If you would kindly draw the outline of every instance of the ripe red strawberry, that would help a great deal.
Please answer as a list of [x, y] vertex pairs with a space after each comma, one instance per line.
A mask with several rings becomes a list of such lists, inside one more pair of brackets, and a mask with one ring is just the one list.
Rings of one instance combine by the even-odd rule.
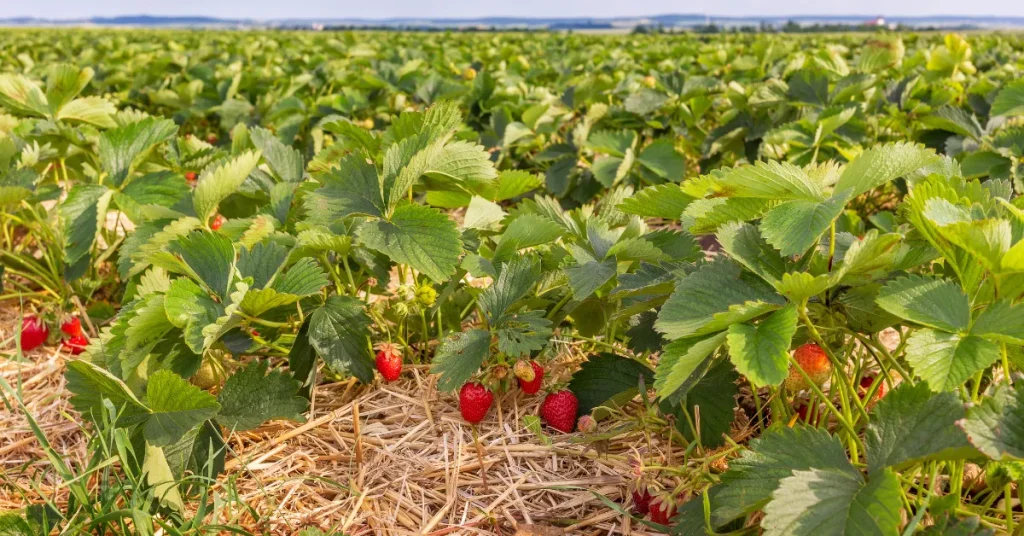
[[532, 369], [533, 375], [532, 380], [526, 381], [521, 377], [517, 377], [519, 386], [522, 391], [528, 394], [536, 394], [540, 389], [542, 385], [544, 373], [543, 367], [535, 361], [530, 361], [530, 365]]
[[381, 344], [376, 356], [376, 367], [386, 381], [389, 382], [397, 380], [401, 375], [403, 363], [401, 353], [395, 345], [389, 343]]
[[71, 337], [82, 334], [82, 329], [80, 319], [76, 317], [72, 317], [71, 319], [65, 322], [61, 326], [61, 331], [65, 334]]
[[[832, 365], [825, 351], [818, 345], [810, 343], [798, 347], [794, 353], [794, 358], [797, 363], [808, 375], [816, 385], [822, 385], [831, 377]], [[790, 370], [789, 375], [785, 381], [785, 386], [793, 393], [810, 387], [804, 377], [794, 365]]]
[[197, 179], [197, 174], [193, 171], [189, 171], [184, 174], [185, 180], [190, 184], [191, 184], [195, 183]]
[[480, 383], [476, 382], [468, 382], [461, 387], [459, 395], [459, 405], [461, 414], [464, 419], [472, 424], [476, 424], [482, 421], [488, 412], [493, 402], [494, 398], [493, 393]]
[[210, 224], [210, 228], [213, 230], [219, 230], [226, 220], [222, 215], [216, 214]]
[[89, 342], [88, 338], [83, 334], [79, 334], [71, 337], [63, 343], [63, 347], [69, 350], [72, 355], [79, 355], [85, 350]]
[[650, 505], [652, 497], [649, 491], [646, 487], [634, 489], [632, 495], [632, 501], [633, 505], [632, 509], [633, 513], [639, 516], [645, 516], [650, 510]]
[[578, 401], [575, 395], [571, 391], [563, 390], [558, 392], [548, 394], [545, 398], [540, 408], [540, 415], [545, 422], [551, 427], [564, 433], [568, 433], [572, 432], [576, 425], [578, 406]]
[[664, 525], [668, 525], [676, 510], [674, 502], [671, 498], [663, 497], [659, 497], [652, 500], [650, 504], [650, 517], [652, 522]]
[[[875, 376], [871, 375], [864, 375], [859, 382], [860, 389], [858, 391], [858, 395], [863, 401], [866, 397], [868, 392], [875, 380]], [[887, 391], [886, 383], [882, 380], [879, 384], [875, 394], [869, 402], [874, 402], [879, 400], [884, 397]]]
[[213, 145], [217, 144], [218, 140], [218, 138], [214, 133], [213, 135], [212, 133], [207, 136], [207, 140], [206, 140], [209, 144]]
[[29, 351], [34, 349], [45, 343], [49, 335], [49, 329], [42, 320], [34, 316], [28, 316], [23, 319], [21, 330], [20, 341], [22, 351]]

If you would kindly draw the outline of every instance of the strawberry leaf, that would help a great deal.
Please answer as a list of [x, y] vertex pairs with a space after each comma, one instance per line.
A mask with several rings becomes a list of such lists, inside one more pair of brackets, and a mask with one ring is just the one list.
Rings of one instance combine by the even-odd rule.
[[442, 391], [452, 391], [457, 389], [472, 377], [478, 370], [490, 353], [491, 333], [485, 330], [474, 329], [469, 331], [452, 333], [443, 340], [437, 350], [430, 372], [434, 374], [439, 374], [437, 388]]
[[933, 391], [949, 391], [957, 388], [978, 372], [983, 370], [999, 359], [1000, 349], [996, 343], [974, 335], [963, 336], [930, 329], [922, 329], [911, 335], [907, 342], [906, 359], [917, 376], [925, 380]]
[[214, 396], [189, 383], [175, 373], [168, 370], [160, 370], [150, 376], [146, 392], [146, 402], [152, 412], [144, 425], [144, 433], [147, 443], [160, 447], [167, 446], [180, 441], [185, 434], [203, 422], [216, 416], [221, 407]]
[[899, 478], [892, 471], [886, 470], [872, 474], [866, 483], [861, 475], [839, 470], [814, 468], [795, 472], [790, 476], [782, 479], [770, 502], [764, 507], [765, 515], [762, 525], [767, 536], [842, 536], [847, 534], [896, 535], [901, 524], [902, 490]]
[[949, 332], [965, 330], [970, 322], [970, 308], [967, 297], [954, 282], [944, 279], [937, 279], [916, 275], [912, 275], [889, 282], [882, 288], [876, 301], [880, 307], [890, 313], [915, 323]]
[[102, 167], [115, 187], [119, 187], [124, 184], [133, 170], [155, 145], [171, 140], [177, 132], [178, 126], [171, 120], [148, 117], [139, 121], [106, 131], [99, 137], [99, 156]]
[[665, 346], [657, 365], [654, 378], [654, 386], [659, 398], [673, 401], [677, 401], [682, 397], [699, 381], [710, 366], [713, 354], [726, 341], [726, 332], [720, 332], [704, 338], [679, 339]]
[[1000, 384], [991, 397], [986, 397], [978, 404], [967, 409], [967, 417], [957, 423], [967, 434], [969, 440], [975, 447], [993, 460], [1024, 460], [1024, 383], [1018, 382], [1012, 386]]
[[970, 456], [972, 451], [963, 432], [954, 425], [966, 415], [963, 405], [954, 393], [947, 392], [932, 394], [924, 384], [914, 385], [903, 383], [878, 402], [871, 414], [865, 434], [865, 441], [869, 472], [875, 473], [887, 466], [897, 470], [912, 463], [928, 460], [954, 459], [964, 455]]
[[394, 210], [390, 219], [368, 222], [359, 228], [358, 235], [360, 239], [367, 247], [379, 251], [398, 263], [407, 265], [417, 270], [438, 283], [444, 282], [454, 273], [463, 250], [459, 232], [456, 223], [446, 215], [434, 209], [414, 204], [403, 204]]
[[117, 411], [117, 426], [129, 426], [145, 421], [149, 413], [148, 409], [134, 394], [125, 383], [106, 370], [87, 361], [74, 360], [68, 362], [66, 371], [67, 387], [72, 394], [70, 401], [75, 410], [85, 418], [93, 422], [103, 422], [103, 414], [107, 411], [104, 407], [104, 400], [108, 401]]
[[625, 213], [644, 217], [659, 218], [670, 220], [676, 220], [680, 219], [684, 211], [694, 198], [687, 194], [676, 184], [663, 184], [638, 190], [632, 197], [624, 199], [618, 206], [619, 210]]
[[276, 419], [287, 419], [299, 422], [306, 422], [302, 414], [308, 406], [306, 399], [298, 395], [301, 383], [280, 371], [274, 370], [267, 374], [267, 363], [263, 361], [254, 361], [228, 378], [217, 398], [221, 406], [217, 421], [231, 431], [250, 430], [269, 420]]
[[717, 528], [743, 515], [748, 514], [762, 507], [769, 502], [782, 481], [797, 471], [822, 470], [834, 471], [850, 478], [860, 478], [859, 472], [851, 465], [841, 441], [824, 430], [801, 425], [793, 427], [773, 427], [760, 437], [751, 441], [749, 450], [744, 450], [741, 457], [730, 461], [729, 469], [721, 475], [721, 484], [710, 489], [711, 517], [713, 525]]
[[246, 152], [216, 167], [205, 170], [199, 177], [193, 196], [193, 203], [196, 216], [203, 222], [208, 222], [215, 213], [220, 202], [237, 191], [244, 181], [255, 168], [260, 158], [260, 152]]
[[369, 327], [372, 322], [365, 311], [364, 304], [354, 297], [334, 295], [328, 298], [324, 306], [317, 309], [311, 315], [309, 329], [309, 342], [329, 367], [335, 372], [351, 374], [364, 383], [373, 381], [374, 363], [370, 350]]
[[734, 324], [728, 327], [727, 341], [729, 345], [729, 354], [738, 371], [749, 379], [755, 386], [778, 385], [784, 381], [789, 371], [788, 354], [797, 326], [798, 317], [795, 305], [791, 304], [771, 314], [755, 326], [746, 324]]
[[611, 401], [615, 404], [623, 404], [634, 397], [638, 390], [641, 378], [647, 386], [654, 380], [653, 373], [647, 365], [636, 360], [609, 353], [601, 353], [591, 357], [581, 365], [581, 369], [574, 373], [568, 387], [578, 399], [578, 414], [583, 415], [590, 414], [595, 407], [606, 405]]
[[720, 331], [735, 323], [740, 323], [781, 307], [786, 303], [768, 284], [756, 276], [742, 271], [740, 266], [731, 261], [722, 259], [704, 265], [678, 282], [675, 290], [660, 311], [656, 328], [671, 339], [703, 335]]
[[935, 162], [938, 158], [933, 151], [920, 145], [904, 142], [899, 142], [868, 149], [847, 165], [834, 189], [834, 197], [841, 199], [843, 203], [898, 178], [903, 177]]
[[796, 200], [785, 202], [769, 210], [762, 219], [760, 230], [766, 241], [780, 251], [783, 256], [802, 255], [820, 239], [842, 212], [845, 204], [833, 198], [823, 201]]

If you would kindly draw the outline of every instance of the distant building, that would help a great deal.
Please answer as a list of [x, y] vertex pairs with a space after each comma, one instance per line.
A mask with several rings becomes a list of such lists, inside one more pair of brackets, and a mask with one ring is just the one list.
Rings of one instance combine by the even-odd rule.
[[871, 27], [886, 27], [886, 22], [883, 16], [879, 16], [875, 18], [867, 21], [863, 23], [864, 26]]

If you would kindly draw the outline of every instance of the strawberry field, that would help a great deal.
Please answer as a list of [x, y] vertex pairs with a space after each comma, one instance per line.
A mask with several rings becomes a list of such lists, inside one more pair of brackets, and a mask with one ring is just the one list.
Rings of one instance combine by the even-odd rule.
[[69, 534], [586, 534], [951, 535], [1024, 534], [1024, 40], [1015, 34], [645, 35], [607, 36], [545, 33], [251, 32], [117, 30], [5, 30], [0, 39], [0, 535]]

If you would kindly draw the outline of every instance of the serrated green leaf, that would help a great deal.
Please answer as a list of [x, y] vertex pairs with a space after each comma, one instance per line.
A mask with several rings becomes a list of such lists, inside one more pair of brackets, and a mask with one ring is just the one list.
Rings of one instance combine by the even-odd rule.
[[494, 324], [506, 313], [513, 304], [525, 296], [540, 277], [540, 267], [533, 256], [525, 256], [516, 258], [499, 266], [500, 273], [492, 284], [479, 295], [478, 302], [489, 323]]
[[169, 321], [176, 327], [182, 329], [185, 343], [194, 353], [199, 354], [203, 352], [205, 338], [203, 334], [203, 329], [217, 320], [224, 312], [224, 308], [210, 297], [205, 291], [189, 278], [178, 278], [173, 281], [165, 295], [164, 302], [165, 313]]
[[965, 431], [971, 444], [993, 460], [1024, 460], [1024, 384], [1018, 382], [1011, 386], [1000, 384], [992, 395], [984, 398], [980, 403], [968, 408], [966, 418], [956, 424]]
[[970, 331], [972, 335], [1000, 342], [1019, 345], [1024, 345], [1024, 304], [1012, 305], [1008, 299], [1001, 299], [989, 305], [976, 319]]
[[673, 140], [666, 138], [658, 138], [641, 150], [636, 160], [641, 165], [652, 172], [660, 178], [674, 183], [680, 181], [683, 177], [686, 169], [684, 156], [675, 150]]
[[753, 512], [762, 507], [769, 501], [783, 479], [791, 476], [795, 471], [822, 470], [835, 470], [859, 479], [859, 472], [851, 465], [841, 441], [824, 430], [801, 425], [790, 428], [778, 426], [771, 428], [759, 438], [752, 440], [749, 449], [744, 451], [741, 457], [730, 461], [729, 469], [721, 475], [721, 484], [710, 489], [711, 515], [714, 526], [719, 527], [743, 515]]
[[251, 140], [255, 146], [262, 154], [263, 158], [278, 177], [284, 182], [299, 182], [303, 181], [304, 166], [302, 157], [298, 150], [284, 145], [273, 133], [257, 126], [249, 131]]
[[882, 288], [876, 301], [880, 307], [892, 314], [913, 322], [949, 332], [964, 330], [968, 327], [970, 320], [970, 308], [967, 297], [954, 282], [943, 279], [937, 279], [916, 275], [912, 275], [889, 282]]
[[991, 117], [1003, 115], [1013, 116], [1024, 115], [1024, 81], [1020, 80], [1016, 80], [1008, 84], [1000, 90], [993, 102], [990, 112]]
[[731, 360], [739, 372], [748, 378], [756, 386], [772, 385], [780, 385], [787, 376], [789, 369], [788, 354], [792, 339], [796, 331], [798, 317], [795, 305], [791, 304], [771, 314], [755, 326], [744, 324], [729, 325], [727, 339]]
[[205, 421], [214, 417], [221, 407], [214, 396], [191, 384], [170, 370], [160, 370], [151, 375], [147, 384], [146, 395], [146, 402], [151, 412], [144, 426], [144, 434], [148, 443], [158, 447], [167, 446], [179, 441], [187, 432]]
[[757, 228], [753, 224], [738, 222], [730, 222], [718, 228], [717, 238], [722, 248], [731, 258], [773, 285], [778, 283], [786, 272], [786, 264], [782, 256], [763, 239]]
[[891, 181], [909, 174], [930, 164], [939, 159], [933, 151], [922, 146], [905, 142], [899, 142], [868, 149], [847, 165], [834, 189], [834, 196], [841, 199], [845, 202]]
[[746, 273], [737, 264], [727, 260], [720, 260], [702, 266], [696, 271], [681, 280], [659, 314], [656, 328], [671, 339], [697, 336], [726, 329], [729, 325], [745, 321], [783, 306], [786, 302], [769, 285], [752, 274]]
[[269, 287], [279, 293], [297, 296], [309, 296], [317, 293], [328, 284], [327, 274], [323, 270], [319, 263], [311, 258], [306, 257], [300, 259], [286, 271], [275, 278]]
[[452, 333], [445, 338], [437, 349], [431, 369], [431, 373], [440, 375], [437, 388], [442, 391], [452, 391], [458, 388], [475, 374], [489, 354], [491, 335], [488, 331], [475, 329], [470, 331]]
[[261, 155], [259, 152], [246, 152], [218, 166], [206, 169], [199, 177], [193, 195], [193, 202], [196, 215], [201, 221], [206, 222], [214, 215], [220, 202], [238, 190], [248, 176], [256, 167]]
[[171, 120], [150, 117], [106, 131], [99, 138], [99, 158], [103, 169], [108, 175], [115, 187], [121, 186], [127, 179], [134, 168], [153, 146], [171, 140], [177, 131], [177, 125]]
[[578, 414], [583, 415], [590, 414], [595, 407], [617, 402], [624, 403], [633, 397], [639, 388], [641, 378], [647, 386], [652, 383], [654, 376], [650, 368], [639, 361], [609, 353], [601, 353], [589, 357], [573, 375], [568, 387], [578, 399]]
[[236, 264], [239, 275], [243, 278], [253, 278], [252, 288], [257, 289], [263, 288], [275, 278], [288, 256], [288, 250], [283, 246], [275, 242], [262, 242], [250, 247], [242, 247]]
[[765, 517], [762, 524], [767, 536], [842, 536], [850, 534], [881, 536], [898, 536], [901, 523], [902, 492], [900, 480], [894, 473], [888, 470], [872, 474], [869, 481], [865, 484], [863, 477], [844, 471], [821, 469], [794, 471], [792, 476], [782, 479], [770, 502], [765, 507]]
[[518, 313], [505, 314], [492, 328], [497, 338], [497, 345], [499, 351], [511, 357], [523, 357], [528, 356], [533, 352], [543, 349], [548, 343], [552, 332], [551, 327], [551, 321], [544, 317], [545, 313], [543, 310], [537, 310]]
[[300, 297], [294, 294], [279, 292], [272, 288], [266, 288], [262, 289], [250, 289], [240, 303], [239, 307], [241, 311], [250, 316], [257, 317], [275, 308], [292, 304], [298, 301]]
[[78, 121], [102, 128], [115, 128], [117, 124], [112, 117], [118, 112], [115, 105], [105, 98], [94, 96], [75, 99], [60, 108], [54, 118], [64, 121]]
[[501, 172], [497, 179], [497, 184], [491, 197], [494, 201], [503, 201], [511, 199], [527, 193], [539, 187], [543, 184], [543, 178], [537, 175], [521, 170], [508, 170]]
[[117, 425], [122, 426], [130, 426], [145, 421], [149, 413], [148, 408], [136, 397], [125, 383], [103, 368], [83, 360], [68, 361], [66, 373], [67, 388], [72, 394], [70, 400], [72, 407], [86, 418], [94, 422], [102, 422], [105, 411], [102, 400], [108, 400], [118, 411]]
[[336, 372], [351, 374], [365, 384], [373, 380], [374, 363], [370, 352], [369, 327], [372, 322], [366, 313], [364, 305], [360, 300], [352, 297], [335, 295], [328, 298], [324, 306], [317, 309], [311, 314], [309, 330], [309, 342], [329, 367]]
[[162, 448], [145, 441], [144, 461], [142, 467], [142, 472], [146, 479], [146, 483], [152, 488], [152, 492], [160, 505], [176, 511], [184, 511], [184, 502], [178, 489], [178, 483], [174, 474], [169, 465]]
[[383, 216], [385, 209], [381, 186], [376, 168], [362, 156], [357, 154], [350, 154], [342, 159], [337, 168], [319, 178], [323, 186], [306, 198], [306, 209], [309, 214], [315, 211], [336, 217], [342, 217], [352, 215]]
[[588, 262], [567, 267], [563, 269], [568, 279], [575, 300], [582, 300], [592, 295], [595, 291], [613, 278], [617, 272], [617, 266], [614, 258], [599, 262]]
[[445, 214], [431, 208], [414, 204], [403, 204], [394, 210], [390, 219], [370, 222], [360, 227], [358, 233], [360, 240], [368, 247], [386, 255], [396, 262], [410, 266], [438, 283], [444, 282], [455, 272], [460, 256], [463, 252], [460, 236], [456, 223]]
[[953, 392], [931, 393], [925, 384], [902, 383], [878, 402], [871, 414], [869, 423], [864, 434], [869, 472], [874, 473], [888, 466], [897, 470], [911, 463], [928, 460], [943, 459], [955, 459], [970, 454], [970, 448], [965, 435], [954, 424], [965, 415], [964, 406]]
[[762, 216], [768, 209], [777, 204], [774, 200], [755, 198], [727, 198], [720, 197], [708, 199], [698, 199], [690, 203], [686, 208], [681, 219], [682, 227], [692, 233], [697, 235], [717, 232], [721, 225], [736, 221], [749, 221]]
[[676, 184], [663, 184], [639, 190], [631, 197], [625, 199], [616, 207], [623, 212], [644, 217], [661, 218], [674, 221], [680, 219], [687, 206], [695, 199], [687, 194]]
[[80, 184], [73, 187], [66, 198], [59, 206], [59, 212], [63, 225], [65, 262], [70, 265], [75, 264], [90, 252], [100, 230], [105, 223], [108, 204], [113, 192], [103, 186], [84, 184]]
[[423, 173], [436, 180], [449, 181], [458, 186], [473, 191], [483, 188], [487, 188], [498, 176], [496, 169], [490, 159], [490, 155], [483, 146], [465, 141], [456, 141], [445, 146], [435, 158], [430, 161]]
[[520, 249], [546, 244], [558, 239], [565, 233], [565, 228], [548, 218], [537, 214], [523, 214], [510, 222], [506, 227], [504, 232], [499, 239], [494, 256], [494, 260], [508, 260], [514, 252]]
[[463, 221], [463, 228], [468, 229], [475, 229], [486, 230], [492, 227], [503, 219], [506, 215], [505, 211], [498, 204], [478, 196], [472, 196]]
[[976, 373], [986, 368], [1000, 358], [999, 346], [993, 342], [974, 335], [963, 336], [930, 329], [921, 329], [911, 335], [907, 342], [906, 359], [916, 375], [926, 381], [933, 391], [947, 391], [955, 389]]
[[829, 274], [822, 274], [814, 276], [806, 272], [791, 272], [783, 275], [782, 279], [776, 286], [776, 290], [791, 302], [795, 303], [799, 303], [811, 297], [819, 295], [834, 285], [835, 278]]
[[279, 370], [274, 370], [267, 374], [267, 363], [263, 361], [254, 361], [228, 378], [217, 398], [221, 406], [217, 421], [231, 431], [239, 431], [253, 429], [271, 419], [286, 419], [298, 422], [306, 422], [302, 414], [308, 406], [307, 400], [299, 395], [300, 383]]
[[676, 340], [664, 347], [658, 362], [654, 377], [654, 387], [660, 399], [676, 401], [687, 394], [690, 388], [698, 382], [710, 366], [714, 352], [726, 342], [726, 332], [720, 332], [704, 338], [693, 338]]
[[221, 234], [202, 230], [196, 230], [178, 239], [171, 244], [171, 251], [180, 256], [182, 260], [197, 278], [203, 282], [211, 292], [224, 299], [228, 297], [235, 263], [235, 253], [231, 239]]
[[784, 256], [802, 255], [816, 243], [843, 211], [843, 203], [835, 198], [820, 202], [799, 200], [788, 201], [772, 208], [764, 215], [760, 227], [762, 236]]
[[825, 197], [819, 184], [812, 180], [803, 169], [785, 162], [759, 161], [754, 165], [742, 166], [726, 171], [719, 177], [718, 186], [726, 197], [743, 197], [813, 201], [822, 201]]
[[49, 106], [45, 95], [38, 85], [21, 74], [1, 74], [0, 79], [0, 104], [9, 109], [26, 114], [44, 117], [49, 114]]

